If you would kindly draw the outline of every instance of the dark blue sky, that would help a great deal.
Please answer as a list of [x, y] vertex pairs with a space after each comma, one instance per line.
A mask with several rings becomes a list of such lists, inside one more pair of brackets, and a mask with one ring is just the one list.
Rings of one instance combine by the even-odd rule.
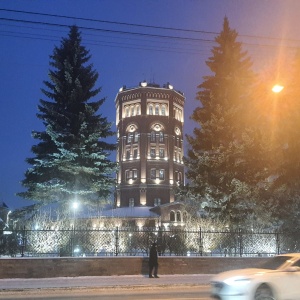
[[[67, 36], [68, 28], [60, 25], [71, 25], [75, 24], [81, 28], [83, 43], [90, 51], [92, 56], [91, 61], [99, 74], [98, 86], [103, 87], [99, 98], [107, 97], [101, 113], [115, 123], [115, 114], [114, 99], [121, 86], [133, 87], [143, 80], [154, 82], [162, 85], [168, 82], [186, 95], [185, 120], [185, 132], [190, 133], [195, 125], [188, 119], [198, 102], [195, 99], [197, 87], [202, 81], [202, 76], [210, 74], [205, 62], [209, 56], [215, 35], [222, 29], [224, 15], [228, 17], [231, 27], [237, 30], [240, 35], [239, 39], [252, 58], [257, 73], [278, 61], [279, 55], [292, 56], [295, 50], [300, 44], [300, 0], [148, 0], [59, 0], [43, 1], [15, 0], [13, 1], [0, 1], [0, 100], [0, 142], [0, 199], [13, 209], [31, 203], [13, 195], [22, 190], [20, 183], [28, 166], [25, 162], [26, 158], [31, 156], [30, 148], [35, 142], [31, 137], [31, 130], [44, 130], [41, 122], [36, 117], [38, 101], [43, 96], [40, 90], [43, 86], [42, 81], [48, 79], [49, 59], [55, 45], [59, 45], [61, 38]], [[48, 16], [21, 13], [6, 10], [14, 10], [47, 14]], [[71, 18], [54, 17], [49, 15], [66, 16]], [[96, 22], [91, 19], [105, 21], [110, 22]], [[136, 24], [144, 26], [131, 26], [127, 24]], [[165, 28], [185, 29], [185, 31]]]

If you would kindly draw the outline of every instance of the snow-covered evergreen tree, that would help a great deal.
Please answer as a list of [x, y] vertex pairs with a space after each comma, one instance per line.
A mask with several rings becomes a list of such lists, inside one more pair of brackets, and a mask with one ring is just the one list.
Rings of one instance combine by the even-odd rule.
[[37, 201], [42, 205], [55, 202], [65, 205], [77, 198], [88, 204], [98, 204], [109, 196], [114, 183], [113, 174], [115, 170], [115, 163], [110, 160], [109, 156], [115, 149], [115, 144], [106, 141], [115, 134], [111, 129], [111, 124], [100, 112], [105, 99], [91, 101], [101, 90], [101, 88], [94, 88], [98, 78], [98, 74], [89, 63], [91, 56], [88, 51], [82, 44], [81, 34], [76, 26], [71, 26], [68, 37], [62, 39], [60, 47], [55, 47], [50, 62], [49, 81], [44, 81], [45, 87], [42, 91], [48, 100], [40, 99], [38, 118], [42, 120], [46, 131], [33, 131], [33, 138], [40, 141], [31, 148], [35, 156], [26, 160], [32, 166], [26, 172], [22, 184], [27, 190], [18, 194], [21, 197]]
[[241, 43], [237, 42], [237, 32], [229, 27], [229, 20], [225, 17], [222, 30], [215, 40], [217, 45], [212, 48], [212, 56], [205, 62], [213, 74], [204, 77], [204, 81], [198, 86], [197, 100], [201, 103], [194, 111], [191, 117], [199, 126], [194, 129], [193, 134], [187, 136], [190, 147], [185, 162], [188, 170], [187, 175], [192, 193], [207, 203], [207, 207], [211, 214], [231, 223], [240, 223], [248, 217], [255, 209], [255, 199], [257, 192], [257, 183], [264, 178], [264, 162], [260, 153], [264, 148], [259, 130], [251, 125], [251, 93], [255, 79], [254, 74], [251, 69], [252, 63], [246, 52], [242, 51]]

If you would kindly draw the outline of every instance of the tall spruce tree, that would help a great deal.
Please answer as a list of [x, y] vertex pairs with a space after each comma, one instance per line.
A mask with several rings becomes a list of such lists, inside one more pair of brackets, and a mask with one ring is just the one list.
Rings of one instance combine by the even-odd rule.
[[203, 201], [208, 203], [207, 207], [213, 216], [217, 216], [231, 223], [240, 223], [254, 210], [255, 206], [253, 199], [255, 198], [257, 184], [266, 175], [259, 172], [263, 166], [263, 157], [257, 154], [263, 149], [260, 132], [249, 125], [251, 121], [250, 111], [251, 103], [251, 91], [254, 83], [255, 77], [251, 69], [252, 63], [246, 52], [242, 51], [241, 43], [236, 41], [238, 35], [236, 31], [231, 29], [227, 17], [224, 18], [223, 29], [215, 39], [217, 45], [212, 48], [212, 56], [205, 62], [213, 74], [204, 77], [204, 81], [198, 86], [197, 98], [201, 103], [194, 111], [191, 117], [200, 126], [195, 128], [192, 135], [186, 135], [190, 146], [185, 160], [191, 192]]
[[115, 149], [115, 144], [107, 142], [107, 138], [111, 137], [115, 134], [111, 129], [111, 123], [98, 112], [106, 98], [92, 102], [91, 98], [95, 97], [101, 90], [101, 88], [94, 88], [99, 74], [93, 69], [93, 65], [88, 63], [91, 57], [88, 50], [83, 46], [80, 32], [76, 26], [71, 26], [68, 38], [63, 38], [60, 47], [55, 47], [50, 62], [49, 81], [44, 81], [45, 87], [41, 90], [48, 100], [40, 99], [38, 118], [42, 120], [46, 131], [32, 131], [33, 138], [40, 142], [31, 148], [35, 156], [26, 160], [32, 166], [26, 172], [22, 184], [27, 190], [18, 194], [21, 197], [37, 201], [41, 205], [55, 202], [65, 205], [76, 198], [88, 204], [97, 204], [107, 198], [114, 183], [113, 174], [115, 170], [115, 163], [108, 158]]
[[274, 168], [273, 172], [274, 176], [273, 185], [270, 190], [270, 197], [269, 202], [274, 203], [272, 212], [274, 219], [276, 218], [283, 227], [289, 229], [293, 228], [299, 230], [300, 228], [300, 138], [300, 87], [299, 83], [300, 69], [300, 51], [298, 50], [294, 59], [292, 68], [289, 68], [289, 76], [285, 78], [286, 83], [282, 92], [273, 97], [271, 112], [272, 120], [272, 125], [274, 133]]

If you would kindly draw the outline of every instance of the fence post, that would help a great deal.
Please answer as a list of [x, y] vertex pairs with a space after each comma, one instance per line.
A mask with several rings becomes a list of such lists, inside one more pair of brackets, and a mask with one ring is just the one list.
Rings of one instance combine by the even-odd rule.
[[116, 227], [115, 236], [115, 256], [118, 256], [119, 248], [119, 227]]
[[239, 254], [241, 258], [243, 254], [242, 241], [242, 232], [240, 227], [238, 230], [238, 234], [239, 248]]
[[26, 240], [25, 234], [26, 234], [25, 226], [24, 225], [22, 232], [22, 237], [21, 252], [21, 257], [24, 257], [25, 240]]
[[199, 231], [199, 247], [200, 245], [199, 250], [200, 256], [203, 256], [203, 243], [202, 230], [200, 226]]
[[278, 256], [280, 253], [280, 242], [279, 235], [279, 231], [277, 228], [275, 233], [276, 237], [276, 252]]

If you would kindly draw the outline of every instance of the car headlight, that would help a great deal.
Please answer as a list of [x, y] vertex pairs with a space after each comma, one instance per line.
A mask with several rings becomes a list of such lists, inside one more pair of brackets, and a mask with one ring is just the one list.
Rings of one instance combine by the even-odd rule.
[[236, 285], [234, 286], [241, 285], [246, 285], [250, 283], [250, 278], [240, 277], [231, 277], [233, 278], [229, 278], [223, 281], [228, 285]]

